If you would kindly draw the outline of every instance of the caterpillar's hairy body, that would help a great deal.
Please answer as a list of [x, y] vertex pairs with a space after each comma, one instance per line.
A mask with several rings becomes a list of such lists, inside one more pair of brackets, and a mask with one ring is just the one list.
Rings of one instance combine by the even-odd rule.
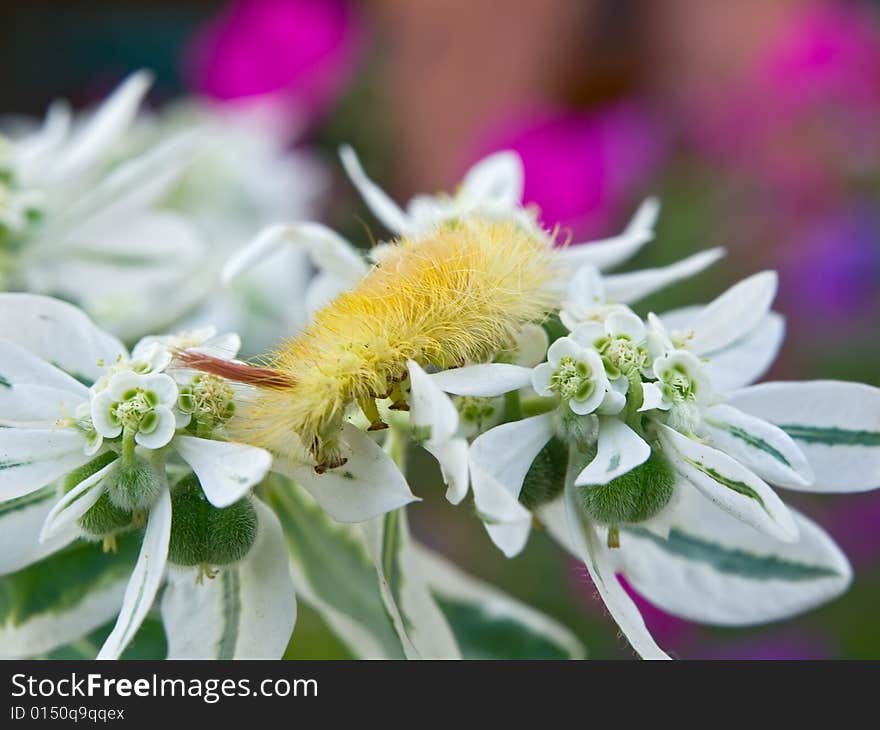
[[471, 220], [447, 224], [416, 240], [403, 239], [393, 245], [360, 283], [325, 307], [301, 335], [286, 342], [265, 359], [266, 371], [274, 374], [274, 382], [268, 380], [233, 425], [235, 437], [279, 453], [289, 453], [296, 443], [311, 451], [320, 466], [335, 467], [332, 454], [344, 414], [351, 403], [388, 396], [394, 385], [406, 377], [408, 359], [425, 366], [450, 367], [473, 361], [485, 361], [512, 344], [512, 336], [527, 322], [543, 319], [554, 302], [551, 242], [512, 223]]

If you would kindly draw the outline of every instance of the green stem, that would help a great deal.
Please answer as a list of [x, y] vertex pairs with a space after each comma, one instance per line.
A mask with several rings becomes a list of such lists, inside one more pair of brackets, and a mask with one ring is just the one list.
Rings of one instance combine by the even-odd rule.
[[523, 419], [523, 412], [518, 390], [504, 394], [504, 422], [511, 422]]
[[136, 430], [128, 426], [123, 429], [122, 442], [122, 449], [121, 456], [123, 464], [126, 468], [133, 467], [135, 464]]

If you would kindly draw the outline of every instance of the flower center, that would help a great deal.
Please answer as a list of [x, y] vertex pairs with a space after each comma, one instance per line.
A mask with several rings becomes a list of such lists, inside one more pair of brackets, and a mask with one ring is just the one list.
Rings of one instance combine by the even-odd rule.
[[627, 337], [621, 336], [604, 338], [595, 344], [603, 359], [608, 375], [612, 380], [623, 375], [627, 375], [642, 369], [647, 364], [648, 358], [647, 351]]
[[666, 399], [674, 403], [680, 403], [686, 401], [692, 401], [696, 399], [697, 391], [697, 387], [696, 382], [692, 379], [683, 365], [677, 363], [661, 373], [662, 384], [662, 391]]
[[591, 368], [585, 362], [577, 360], [571, 357], [563, 357], [560, 361], [559, 365], [552, 375], [550, 381], [550, 388], [565, 400], [577, 399], [582, 400], [590, 396], [594, 387]]
[[159, 398], [153, 391], [137, 388], [133, 388], [123, 394], [122, 399], [110, 405], [110, 417], [112, 422], [129, 429], [147, 434], [152, 432], [157, 427], [159, 419], [154, 410], [155, 406], [159, 404]]
[[194, 376], [190, 385], [181, 387], [179, 392], [178, 407], [184, 413], [193, 415], [193, 419], [199, 429], [212, 429], [231, 418], [235, 411], [234, 396], [234, 391], [227, 381], [220, 377], [208, 374]]

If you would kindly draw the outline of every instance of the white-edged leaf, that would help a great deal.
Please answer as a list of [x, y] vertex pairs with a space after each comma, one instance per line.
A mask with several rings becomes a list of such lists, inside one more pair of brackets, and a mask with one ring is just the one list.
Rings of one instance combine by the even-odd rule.
[[705, 428], [715, 447], [735, 458], [771, 484], [794, 488], [809, 487], [813, 479], [813, 471], [803, 453], [787, 433], [769, 422], [746, 414], [728, 404], [719, 404], [708, 408], [704, 415]]
[[48, 484], [90, 460], [84, 452], [87, 442], [86, 436], [77, 430], [64, 428], [46, 429], [0, 428], [0, 502], [25, 495]]
[[789, 435], [805, 455], [813, 469], [815, 477], [811, 485], [797, 487], [801, 491], [822, 492], [860, 492], [880, 487], [880, 389], [864, 384], [836, 381], [807, 381], [803, 382], [776, 382], [756, 385], [736, 391], [731, 395], [730, 404], [749, 414], [773, 423]]
[[659, 425], [658, 432], [664, 447], [664, 453], [678, 472], [720, 508], [760, 531], [785, 542], [794, 542], [797, 538], [797, 526], [788, 508], [765, 482], [735, 459], [720, 451], [683, 435], [665, 425]]
[[465, 659], [505, 659], [509, 660], [566, 659], [585, 659], [587, 650], [572, 632], [548, 616], [490, 585], [467, 574], [440, 555], [414, 542], [411, 548], [421, 573], [428, 584], [454, 635]]
[[0, 658], [24, 658], [42, 654], [80, 638], [109, 621], [117, 614], [142, 540], [139, 533], [128, 533], [117, 538], [117, 553], [104, 553], [100, 544], [79, 541], [14, 573], [0, 577], [0, 593], [5, 597], [0, 606]]
[[170, 494], [166, 486], [162, 491], [157, 502], [150, 511], [140, 551], [125, 592], [117, 621], [98, 654], [97, 659], [118, 659], [128, 644], [135, 635], [152, 605], [163, 578], [167, 561], [171, 527], [172, 511]]
[[13, 342], [36, 356], [57, 367], [82, 383], [89, 385], [104, 373], [99, 360], [111, 365], [118, 356], [127, 356], [127, 350], [117, 339], [100, 329], [80, 310], [72, 305], [53, 298], [23, 293], [1, 293], [0, 298], [0, 338]]
[[766, 623], [793, 616], [829, 601], [844, 592], [851, 580], [851, 569], [845, 556], [824, 531], [809, 519], [793, 511], [800, 538], [796, 543], [784, 543], [760, 533], [723, 512], [695, 490], [684, 490], [683, 500], [672, 523], [667, 541], [637, 526], [622, 527], [617, 557], [621, 572], [640, 594], [667, 612], [689, 620], [713, 625], [740, 626]]
[[279, 519], [287, 541], [298, 597], [318, 611], [332, 629], [359, 658], [404, 658], [403, 649], [381, 593], [376, 569], [366, 545], [363, 533], [357, 526], [334, 522], [312, 497], [294, 483], [276, 475], [271, 475], [267, 480], [266, 499]]
[[379, 581], [380, 591], [407, 658], [412, 659], [459, 659], [461, 655], [453, 634], [443, 614], [435, 601], [413, 552], [405, 509], [399, 509], [361, 525], [367, 547], [373, 559]]
[[542, 508], [540, 516], [550, 534], [556, 541], [584, 564], [606, 607], [622, 633], [638, 656], [644, 659], [666, 659], [670, 658], [657, 644], [649, 632], [637, 607], [618, 581], [611, 556], [596, 527], [581, 510], [573, 481], [574, 474], [570, 468], [565, 491], [561, 499]]
[[67, 530], [44, 542], [40, 541], [39, 536], [47, 515], [58, 500], [58, 493], [55, 485], [51, 485], [16, 499], [0, 503], [0, 576], [18, 571], [63, 548], [79, 536], [79, 529]]
[[162, 617], [168, 639], [168, 659], [280, 659], [283, 655], [296, 621], [296, 600], [287, 547], [278, 517], [258, 499], [253, 501], [258, 517], [257, 537], [249, 553], [238, 563], [222, 567], [214, 578], [197, 582], [197, 568], [171, 568], [161, 602]]

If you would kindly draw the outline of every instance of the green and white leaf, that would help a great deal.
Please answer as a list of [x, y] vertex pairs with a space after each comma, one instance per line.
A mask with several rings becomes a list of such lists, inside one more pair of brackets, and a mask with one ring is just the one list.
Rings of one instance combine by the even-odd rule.
[[65, 547], [81, 533], [76, 527], [64, 531], [41, 543], [39, 539], [40, 533], [47, 516], [59, 497], [55, 485], [51, 485], [14, 500], [0, 503], [0, 576], [18, 571]]
[[170, 570], [161, 603], [162, 616], [168, 639], [168, 659], [280, 659], [284, 653], [296, 621], [296, 601], [287, 548], [278, 518], [260, 500], [254, 499], [258, 517], [258, 529], [256, 541], [247, 556], [237, 564], [222, 568], [214, 578], [197, 582], [198, 568], [178, 568]]
[[45, 653], [82, 637], [114, 618], [119, 610], [141, 543], [141, 533], [124, 534], [117, 539], [118, 553], [103, 553], [100, 544], [79, 541], [55, 554], [16, 572], [0, 578], [0, 656], [7, 658], [23, 658]]
[[667, 541], [638, 526], [623, 527], [620, 536], [621, 548], [615, 551], [615, 564], [637, 591], [665, 611], [689, 620], [713, 625], [740, 626], [764, 623], [794, 616], [829, 601], [843, 593], [849, 585], [852, 574], [847, 559], [829, 536], [811, 520], [793, 511], [800, 537], [796, 543], [784, 543], [762, 534], [723, 512], [695, 490], [684, 490]]
[[772, 382], [741, 389], [732, 394], [730, 404], [749, 414], [773, 423], [787, 433], [802, 450], [813, 469], [815, 476], [813, 484], [795, 487], [801, 491], [820, 492], [860, 492], [880, 487], [880, 389], [864, 384], [835, 381], [809, 381], [805, 382]]
[[421, 573], [453, 632], [464, 659], [585, 659], [586, 649], [573, 633], [553, 619], [495, 588], [467, 574], [438, 554], [412, 541], [409, 548]]
[[681, 434], [665, 425], [658, 424], [658, 432], [664, 453], [676, 470], [696, 488], [719, 507], [743, 522], [779, 540], [793, 543], [797, 538], [797, 526], [789, 510], [771, 487], [750, 470], [727, 454]]
[[451, 629], [433, 596], [414, 553], [405, 510], [401, 509], [365, 523], [361, 526], [379, 578], [382, 595], [408, 659], [455, 659], [462, 657]]
[[357, 526], [334, 522], [306, 491], [288, 479], [274, 473], [266, 478], [262, 495], [278, 517], [285, 535], [298, 596], [321, 614], [329, 626], [359, 658], [404, 658], [404, 652], [380, 590], [377, 572], [361, 531]]
[[644, 659], [670, 659], [651, 636], [637, 607], [618, 581], [613, 561], [596, 525], [586, 516], [580, 506], [574, 483], [574, 476], [570, 467], [563, 497], [541, 508], [539, 515], [549, 534], [566, 550], [585, 565], [594, 584], [613, 619], [638, 656]]

